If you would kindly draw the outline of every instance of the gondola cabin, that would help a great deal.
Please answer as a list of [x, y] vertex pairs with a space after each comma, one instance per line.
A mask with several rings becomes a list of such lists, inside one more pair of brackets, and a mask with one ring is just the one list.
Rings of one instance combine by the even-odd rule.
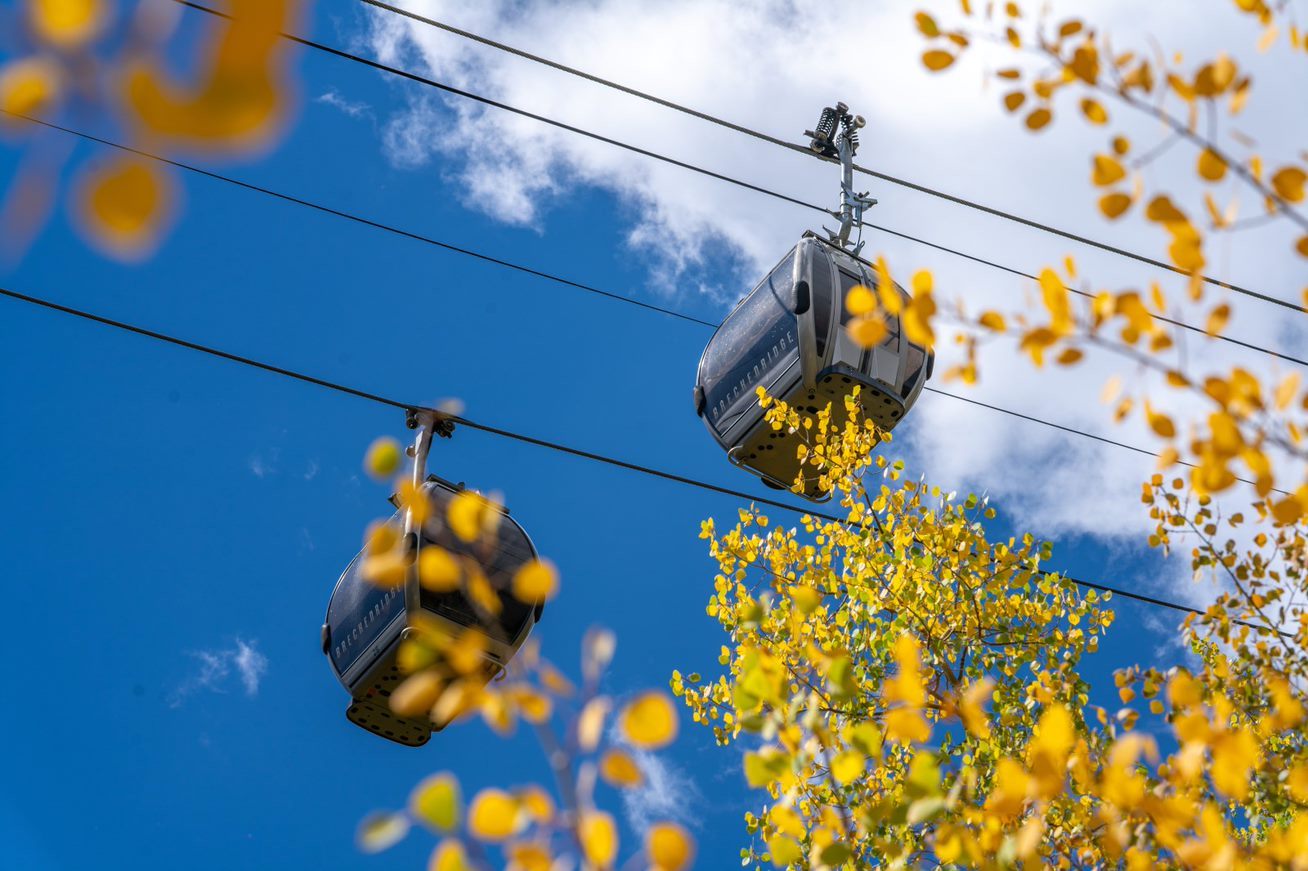
[[[520, 566], [537, 557], [536, 550], [524, 530], [504, 511], [493, 540], [468, 543], [461, 540], [443, 523], [450, 500], [463, 488], [430, 475], [424, 488], [431, 505], [430, 519], [421, 532], [419, 547], [438, 545], [457, 557], [468, 557], [477, 562], [501, 602], [499, 614], [492, 618], [472, 604], [462, 590], [435, 592], [412, 582], [393, 587], [376, 586], [360, 575], [366, 553], [359, 552], [344, 571], [333, 590], [322, 630], [322, 647], [337, 678], [353, 698], [347, 710], [348, 719], [374, 734], [410, 746], [421, 746], [446, 723], [433, 723], [430, 718], [408, 719], [396, 715], [389, 706], [390, 693], [406, 678], [396, 660], [401, 641], [413, 635], [415, 623], [454, 637], [471, 628], [483, 634], [485, 645], [483, 677], [489, 681], [505, 668], [541, 617], [544, 604], [518, 601], [511, 593], [513, 576]], [[403, 512], [397, 512], [390, 522], [403, 530]]]
[[[876, 292], [878, 280], [871, 264], [826, 241], [813, 232], [806, 232], [799, 242], [720, 325], [701, 356], [694, 396], [697, 412], [732, 462], [749, 470], [773, 487], [791, 489], [801, 469], [793, 435], [770, 428], [755, 392], [760, 387], [800, 411], [814, 414], [831, 402], [833, 424], [844, 424], [844, 397], [859, 385], [862, 413], [886, 431], [894, 428], [911, 410], [934, 366], [934, 353], [906, 339], [896, 316], [886, 315], [888, 334], [879, 346], [867, 350], [853, 343], [843, 327], [850, 318], [843, 302], [850, 289], [861, 284]], [[805, 477], [801, 496], [817, 501], [826, 498], [815, 475]], [[896, 284], [896, 289], [907, 302], [908, 294]]]

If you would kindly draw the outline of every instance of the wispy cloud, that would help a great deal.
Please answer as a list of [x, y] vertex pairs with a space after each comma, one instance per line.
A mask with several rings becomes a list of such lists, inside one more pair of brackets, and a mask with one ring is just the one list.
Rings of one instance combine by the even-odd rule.
[[188, 651], [188, 655], [196, 661], [196, 667], [171, 693], [168, 700], [169, 707], [178, 708], [191, 696], [200, 691], [226, 693], [233, 682], [237, 683], [249, 698], [257, 696], [260, 683], [268, 668], [268, 660], [258, 649], [256, 640], [247, 641], [237, 637], [231, 647], [208, 650]]
[[251, 473], [257, 478], [262, 479], [271, 474], [275, 473], [276, 469], [272, 463], [260, 455], [254, 455], [249, 460], [247, 465]]
[[346, 98], [333, 89], [329, 90], [315, 98], [315, 102], [321, 103], [336, 108], [350, 117], [357, 118], [366, 116], [371, 117], [373, 113], [371, 108], [368, 104], [358, 101], [353, 101]]
[[[695, 783], [689, 776], [666, 757], [627, 746], [623, 748], [629, 752], [646, 779], [639, 787], [622, 790], [623, 811], [629, 827], [643, 837], [654, 823], [669, 821], [694, 827], [695, 811], [702, 797]], [[624, 743], [615, 725], [609, 729], [609, 740], [617, 744]]]

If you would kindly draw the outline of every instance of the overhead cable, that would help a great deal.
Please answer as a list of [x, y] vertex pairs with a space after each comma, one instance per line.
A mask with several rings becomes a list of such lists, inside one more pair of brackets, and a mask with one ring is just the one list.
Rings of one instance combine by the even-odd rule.
[[[680, 104], [494, 40], [380, 0], [359, 0], [365, 4], [409, 19], [612, 89], [691, 116], [780, 147], [828, 162], [837, 162], [832, 158], [824, 156], [801, 144], [787, 141], [771, 135]], [[1145, 255], [990, 206], [919, 183], [865, 167], [856, 163], [853, 170], [877, 179], [1114, 254], [1189, 277], [1190, 271]], [[1303, 306], [1206, 275], [1199, 275], [1204, 282], [1303, 313]], [[186, 0], [174, 0], [196, 8], [205, 8]]]
[[[577, 289], [625, 302], [679, 319], [715, 328], [717, 323], [520, 264], [498, 257], [350, 213], [309, 200], [235, 178], [36, 117], [0, 109], [0, 113], [158, 162], [214, 180], [223, 182], [407, 238]], [[976, 255], [881, 225], [866, 223], [868, 227], [899, 238], [1010, 274], [1038, 281], [1035, 275]], [[1287, 361], [1308, 368], [1308, 360], [1222, 334], [1210, 336], [1205, 329], [1161, 315], [1153, 315], [1156, 319], [1188, 331]], [[1088, 298], [1094, 295], [1069, 286], [1069, 292]]]
[[[442, 241], [308, 200], [223, 175], [37, 118], [1, 110], [1, 113], [29, 121], [206, 177], [387, 232], [509, 269], [673, 317], [715, 330], [720, 324], [672, 309], [659, 306], [497, 257]], [[925, 391], [1068, 433], [1156, 458], [1161, 455], [1153, 451], [996, 405], [926, 385]], [[941, 250], [953, 250], [913, 237], [886, 230]], [[960, 252], [952, 252], [991, 265], [998, 265]], [[1247, 346], [1279, 357], [1284, 355], [1254, 346]], [[1246, 478], [1237, 478], [1242, 483], [1253, 484]], [[1191, 463], [1179, 460], [1179, 464], [1194, 467]]]
[[[214, 357], [393, 408], [408, 411], [431, 411], [459, 425], [489, 434], [704, 490], [838, 523], [846, 522], [844, 518], [709, 483], [685, 476], [478, 422], [460, 415], [454, 415], [418, 404], [407, 403], [393, 398], [209, 346], [6, 288], [0, 288], [0, 296]], [[1203, 611], [1194, 607], [1100, 583], [1063, 575], [1076, 585], [1188, 614], [1203, 615]], [[1265, 631], [1276, 631], [1250, 624], [1242, 624]]]

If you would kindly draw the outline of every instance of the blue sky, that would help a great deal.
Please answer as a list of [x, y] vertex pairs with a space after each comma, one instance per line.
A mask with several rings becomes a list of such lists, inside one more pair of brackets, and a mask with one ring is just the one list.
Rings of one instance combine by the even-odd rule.
[[[431, 842], [421, 835], [381, 857], [361, 857], [351, 844], [356, 821], [370, 809], [401, 805], [411, 785], [434, 770], [454, 769], [467, 790], [547, 779], [530, 734], [503, 741], [478, 724], [448, 730], [418, 752], [377, 740], [344, 720], [345, 697], [319, 651], [318, 632], [329, 593], [369, 521], [388, 513], [387, 492], [361, 474], [360, 457], [376, 435], [405, 436], [400, 412], [9, 301], [0, 301], [0, 519], [8, 554], [6, 645], [13, 685], [0, 717], [0, 835], [15, 868], [62, 868], [421, 867]], [[762, 488], [730, 468], [692, 411], [690, 394], [703, 328], [543, 282], [205, 179], [183, 176], [184, 212], [155, 257], [134, 267], [115, 264], [89, 251], [59, 213], [2, 285], [411, 402], [460, 397], [473, 419], [757, 493]], [[442, 148], [406, 162], [394, 149], [395, 120], [414, 116], [456, 131], [467, 119], [349, 63], [304, 53], [297, 60], [303, 103], [287, 138], [262, 162], [213, 165], [238, 177], [714, 320], [724, 314], [756, 257], [778, 258], [734, 243], [730, 226], [685, 261], [676, 215], [632, 240], [650, 201], [549, 165], [555, 188], [528, 218], [469, 193], [469, 154]], [[581, 633], [597, 622], [616, 630], [620, 646], [606, 686], [616, 695], [665, 684], [671, 668], [715, 674], [721, 632], [704, 613], [714, 570], [696, 533], [703, 517], [733, 518], [737, 501], [466, 430], [434, 447], [432, 470], [481, 489], [500, 490], [541, 551], [560, 566], [563, 588], [539, 629], [548, 657], [574, 672]], [[736, 749], [714, 749], [710, 734], [683, 721], [681, 740], [663, 756], [670, 772], [695, 784], [680, 806], [699, 841], [700, 868], [734, 867], [745, 836], [741, 816], [761, 800], [745, 787]], [[1160, 569], [1131, 539], [1088, 535], [1089, 519], [1056, 550], [1056, 564], [1082, 576], [1159, 588]], [[1106, 694], [1112, 666], [1155, 659], [1175, 620], [1125, 602], [1091, 673]], [[321, 8], [306, 29], [331, 41], [367, 41], [364, 19], [351, 7]], [[900, 440], [930, 477], [934, 454], [911, 446], [973, 437], [955, 421], [950, 432], [914, 422]], [[764, 208], [772, 235], [789, 239], [811, 226], [807, 215]], [[835, 176], [786, 178], [787, 188], [829, 200]], [[1044, 442], [1038, 458], [1016, 468], [1032, 477], [1066, 473]], [[899, 211], [945, 234], [971, 232], [966, 218], [947, 225], [916, 205]], [[0, 179], [13, 177], [20, 153], [8, 142], [0, 150]], [[265, 664], [249, 693], [235, 653]], [[75, 166], [105, 154], [98, 146], [77, 145]], [[1006, 254], [1029, 255], [1022, 239], [1011, 239]], [[942, 475], [969, 482], [953, 464]]]

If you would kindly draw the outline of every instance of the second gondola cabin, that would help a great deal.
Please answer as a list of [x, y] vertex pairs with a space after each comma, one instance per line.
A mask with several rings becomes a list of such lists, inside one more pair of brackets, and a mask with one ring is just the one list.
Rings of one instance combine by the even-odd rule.
[[[759, 387], [798, 410], [812, 414], [831, 403], [833, 424], [843, 422], [845, 396], [859, 386], [862, 413], [884, 430], [892, 430], [911, 410], [933, 368], [935, 353], [910, 341], [903, 333], [897, 316], [886, 314], [887, 335], [878, 346], [866, 350], [852, 342], [844, 328], [850, 317], [843, 303], [850, 289], [860, 284], [876, 292], [879, 282], [871, 264], [809, 232], [720, 325], [701, 356], [694, 396], [697, 411], [732, 462], [753, 472], [773, 487], [792, 489], [801, 467], [793, 437], [768, 425], [756, 394]], [[814, 500], [824, 499], [816, 473], [805, 477], [801, 495]], [[896, 284], [895, 288], [907, 303], [909, 295]]]

